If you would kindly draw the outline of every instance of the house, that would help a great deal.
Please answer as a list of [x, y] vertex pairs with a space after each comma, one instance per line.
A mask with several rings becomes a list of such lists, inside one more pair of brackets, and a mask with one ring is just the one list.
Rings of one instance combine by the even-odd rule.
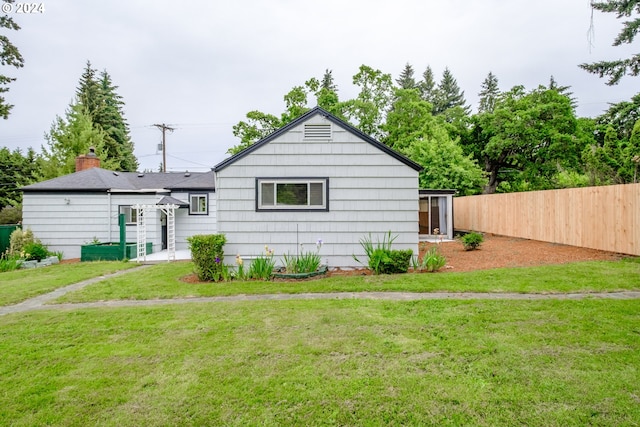
[[216, 190], [217, 230], [228, 238], [224, 253], [254, 256], [264, 253], [266, 245], [278, 256], [316, 250], [316, 242], [323, 242], [319, 252], [324, 263], [332, 267], [348, 267], [361, 266], [353, 258], [353, 254], [366, 261], [360, 240], [371, 236], [374, 243], [389, 232], [395, 237], [393, 247], [399, 249], [412, 249], [417, 255], [419, 238], [418, 217], [419, 206], [418, 177], [421, 166], [318, 107], [316, 107], [267, 137], [215, 166]]
[[[436, 235], [435, 229], [449, 238], [453, 236], [451, 190], [418, 190], [418, 176], [421, 166], [320, 108], [316, 107], [270, 135], [215, 166], [212, 171], [204, 173], [125, 173], [100, 169], [94, 154], [78, 157], [76, 173], [24, 187], [23, 222], [52, 250], [63, 251], [66, 258], [79, 257], [81, 245], [96, 239], [103, 242], [118, 241], [118, 214], [125, 214], [127, 241], [132, 242], [142, 239], [153, 243], [154, 252], [166, 248], [175, 235], [175, 249], [186, 249], [188, 235], [222, 233], [226, 235], [226, 262], [233, 263], [237, 254], [248, 260], [265, 253], [265, 246], [274, 251], [276, 258], [318, 250], [323, 262], [332, 267], [358, 267], [353, 255], [366, 261], [360, 241], [370, 237], [374, 243], [391, 233], [394, 249], [412, 249], [417, 255], [419, 239]], [[144, 209], [143, 226], [137, 223], [136, 209]], [[175, 227], [168, 226], [167, 213], [175, 212]]]
[[138, 214], [134, 205], [157, 206], [144, 217], [146, 241], [152, 243], [154, 252], [166, 248], [170, 241], [171, 228], [167, 226], [167, 214], [173, 215], [175, 250], [187, 249], [186, 237], [196, 234], [216, 233], [216, 203], [213, 172], [154, 173], [116, 172], [99, 168], [99, 160], [92, 151], [88, 156], [79, 156], [76, 160], [76, 172], [71, 174], [23, 187], [23, 225], [31, 229], [37, 237], [53, 251], [62, 251], [65, 258], [79, 258], [82, 245], [95, 241], [106, 242], [119, 242], [119, 214], [124, 214], [126, 225], [126, 242], [136, 242], [138, 237]]

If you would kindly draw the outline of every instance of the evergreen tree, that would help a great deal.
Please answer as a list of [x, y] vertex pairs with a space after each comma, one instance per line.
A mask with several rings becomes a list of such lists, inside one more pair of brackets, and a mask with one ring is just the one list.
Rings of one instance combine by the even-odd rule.
[[448, 68], [445, 68], [441, 79], [436, 90], [434, 102], [434, 115], [440, 114], [453, 107], [460, 107], [464, 110], [466, 114], [470, 114], [470, 107], [466, 103], [464, 96], [464, 91], [461, 90], [452, 74]]
[[433, 106], [436, 95], [436, 85], [434, 77], [433, 72], [430, 66], [427, 67], [422, 76], [423, 78], [421, 82], [419, 82], [418, 86], [422, 99], [432, 104]]
[[560, 94], [567, 97], [570, 101], [572, 106], [575, 110], [577, 106], [577, 101], [575, 97], [573, 97], [573, 92], [568, 91], [572, 86], [560, 86], [551, 74], [548, 88], [548, 89], [552, 90], [556, 90]]
[[120, 95], [116, 91], [118, 87], [113, 84], [109, 75], [105, 70], [100, 75], [101, 79], [100, 84], [101, 93], [103, 105], [97, 110], [93, 116], [94, 125], [101, 127], [106, 134], [105, 145], [111, 158], [119, 160], [118, 170], [125, 171], [137, 171], [138, 163], [134, 155], [134, 145], [130, 138], [129, 129], [128, 125], [124, 118], [123, 108], [124, 104]]
[[337, 93], [338, 91], [337, 85], [335, 84], [334, 79], [332, 74], [332, 70], [326, 69], [322, 79], [321, 85], [321, 89], [325, 89], [325, 90]]
[[[607, 13], [613, 13], [617, 14], [617, 18], [630, 17], [634, 14], [633, 19], [624, 22], [622, 29], [614, 41], [613, 46], [619, 46], [623, 44], [631, 44], [640, 29], [640, 0], [608, 0], [600, 2], [591, 1], [591, 7], [596, 10]], [[579, 66], [592, 74], [596, 74], [600, 77], [608, 76], [607, 85], [616, 85], [626, 73], [637, 77], [640, 73], [640, 54], [634, 54], [630, 58], [610, 61], [602, 61], [589, 64], [584, 63]]]
[[35, 151], [30, 147], [24, 156], [19, 148], [12, 151], [3, 146], [0, 150], [0, 208], [12, 206], [20, 206], [22, 199], [22, 193], [19, 188], [34, 182], [37, 168], [36, 163], [37, 157]]
[[498, 85], [498, 78], [490, 72], [489, 73], [483, 82], [481, 86], [481, 90], [478, 95], [479, 95], [479, 102], [478, 113], [489, 112], [493, 112], [495, 107], [496, 101], [500, 93]]
[[97, 71], [92, 67], [90, 61], [87, 61], [86, 66], [80, 78], [78, 87], [76, 89], [76, 98], [77, 102], [83, 105], [86, 111], [92, 118], [99, 115], [99, 111], [102, 107], [104, 98], [97, 75]]
[[400, 89], [413, 89], [417, 87], [417, 85], [414, 76], [414, 71], [412, 66], [408, 62], [404, 68], [396, 82]]
[[[630, 101], [625, 101], [613, 104], [612, 103], [607, 111], [597, 118], [597, 123], [603, 126], [612, 125], [617, 130], [619, 139], [624, 140], [629, 140], [634, 127], [637, 121], [640, 120], [640, 92], [632, 97]], [[599, 143], [604, 142], [600, 136]], [[604, 133], [596, 131], [597, 132], [601, 135]]]
[[[17, 47], [10, 42], [8, 37], [4, 35], [0, 35], [0, 66], [9, 66], [17, 68], [21, 68], [24, 64], [24, 60]], [[13, 106], [7, 102], [1, 94], [8, 92], [8, 84], [15, 80], [15, 78], [0, 74], [0, 117], [7, 119]], [[5, 15], [0, 17], [0, 29], [3, 28], [16, 31], [20, 29], [19, 25], [15, 23], [11, 17]], [[13, 3], [13, 0], [4, 0], [3, 3]]]
[[134, 155], [134, 145], [130, 138], [128, 125], [124, 118], [122, 97], [117, 93], [117, 89], [106, 70], [98, 75], [96, 71], [88, 61], [79, 82], [76, 92], [77, 102], [84, 107], [84, 111], [88, 114], [95, 128], [105, 133], [104, 148], [107, 158], [111, 160], [115, 170], [126, 171], [135, 171], [139, 165]]

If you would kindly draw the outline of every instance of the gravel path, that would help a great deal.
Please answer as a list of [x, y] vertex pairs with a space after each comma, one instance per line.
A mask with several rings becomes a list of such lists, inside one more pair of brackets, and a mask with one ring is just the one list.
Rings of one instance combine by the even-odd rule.
[[424, 293], [402, 292], [341, 292], [319, 293], [279, 294], [242, 295], [211, 297], [202, 297], [144, 300], [117, 300], [82, 303], [46, 304], [70, 292], [75, 291], [110, 277], [118, 276], [130, 272], [149, 267], [149, 265], [143, 265], [135, 268], [101, 276], [67, 286], [22, 302], [14, 305], [0, 307], [0, 315], [38, 310], [67, 310], [87, 308], [110, 307], [130, 307], [193, 303], [200, 303], [275, 300], [279, 301], [292, 300], [309, 300], [332, 299], [341, 300], [352, 299], [375, 300], [407, 301], [426, 300], [572, 300], [595, 299], [640, 299], [640, 291], [605, 292], [597, 293], [546, 293], [542, 294], [524, 293], [489, 293], [467, 292], [436, 292]]

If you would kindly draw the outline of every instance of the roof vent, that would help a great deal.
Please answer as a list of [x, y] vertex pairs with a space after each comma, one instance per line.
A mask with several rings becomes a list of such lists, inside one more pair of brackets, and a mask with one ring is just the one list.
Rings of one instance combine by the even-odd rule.
[[140, 178], [144, 177], [144, 173], [140, 173], [136, 176], [138, 176], [138, 178]]
[[115, 171], [113, 171], [113, 175], [115, 176], [119, 176], [119, 173]]
[[331, 124], [304, 124], [304, 139], [309, 140], [331, 140]]
[[191, 175], [192, 174], [188, 171], [187, 170], [184, 174], [185, 177], [190, 177]]

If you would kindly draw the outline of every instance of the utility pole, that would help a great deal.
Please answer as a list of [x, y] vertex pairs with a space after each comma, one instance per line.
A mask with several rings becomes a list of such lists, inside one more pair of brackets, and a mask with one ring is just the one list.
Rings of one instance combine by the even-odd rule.
[[155, 124], [153, 125], [162, 131], [162, 151], [163, 155], [162, 168], [164, 173], [166, 173], [166, 131], [174, 132], [174, 128], [171, 127], [163, 123], [161, 124]]

